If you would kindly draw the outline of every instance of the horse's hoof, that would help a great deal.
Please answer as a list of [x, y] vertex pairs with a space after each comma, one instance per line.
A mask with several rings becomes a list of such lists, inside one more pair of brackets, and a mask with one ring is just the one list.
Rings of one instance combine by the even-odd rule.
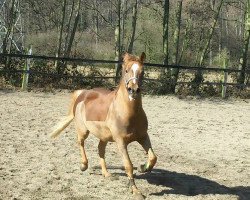
[[102, 175], [104, 178], [108, 178], [113, 177], [111, 176], [113, 175], [108, 172], [104, 173], [102, 173]]
[[115, 175], [112, 175], [108, 177], [105, 177], [106, 180], [113, 181], [119, 180], [119, 176]]
[[103, 174], [103, 177], [108, 180], [112, 181], [117, 180], [119, 180], [119, 176], [114, 174], [106, 173], [108, 174]]
[[143, 173], [145, 172], [145, 165], [143, 164], [138, 167], [138, 172]]
[[111, 175], [110, 180], [115, 181], [115, 180], [119, 180], [119, 175], [116, 175], [112, 174], [112, 177]]
[[150, 172], [150, 171], [146, 166], [146, 164], [143, 164], [139, 166], [138, 169], [139, 172], [142, 173]]
[[87, 170], [88, 166], [89, 165], [82, 164], [80, 168], [81, 171], [83, 171]]

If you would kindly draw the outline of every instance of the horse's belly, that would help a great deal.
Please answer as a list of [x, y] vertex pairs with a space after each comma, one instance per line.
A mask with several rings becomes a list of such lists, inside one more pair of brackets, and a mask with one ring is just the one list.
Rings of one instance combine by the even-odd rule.
[[107, 127], [106, 122], [102, 121], [86, 121], [85, 123], [87, 128], [91, 134], [95, 135], [98, 138], [103, 141], [113, 141], [112, 133], [111, 132], [109, 128]]

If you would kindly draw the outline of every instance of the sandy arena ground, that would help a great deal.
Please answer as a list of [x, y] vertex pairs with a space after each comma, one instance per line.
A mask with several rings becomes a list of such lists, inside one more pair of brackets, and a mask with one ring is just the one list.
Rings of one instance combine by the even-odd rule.
[[[140, 174], [135, 169], [136, 183], [147, 199], [156, 200], [160, 199], [193, 200], [250, 200], [250, 100], [239, 100], [231, 99], [224, 101], [217, 99], [180, 99], [171, 96], [159, 97], [144, 96], [143, 101], [145, 110], [149, 120], [149, 132], [154, 149], [158, 157], [157, 165], [151, 174]], [[63, 132], [57, 140], [52, 140], [48, 137], [51, 129], [59, 119], [67, 113], [70, 93], [62, 92], [56, 94], [33, 92], [12, 92], [0, 91], [0, 199], [54, 199], [92, 200], [134, 199], [128, 189], [128, 181], [122, 168], [122, 161], [115, 144], [111, 143], [107, 146], [106, 160], [110, 171], [115, 176], [106, 180], [101, 176], [97, 148], [98, 140], [91, 135], [86, 141], [86, 149], [89, 161], [89, 169], [84, 172], [80, 172], [80, 155], [73, 123]], [[129, 147], [130, 156], [135, 167], [145, 162], [147, 158], [142, 149], [137, 143], [132, 143]]]

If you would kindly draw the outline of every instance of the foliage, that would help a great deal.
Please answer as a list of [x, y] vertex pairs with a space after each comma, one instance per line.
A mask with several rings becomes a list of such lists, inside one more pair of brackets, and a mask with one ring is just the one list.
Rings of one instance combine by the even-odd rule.
[[[230, 61], [230, 57], [229, 52], [227, 49], [223, 49], [220, 53], [219, 51], [218, 54], [214, 57], [214, 61], [213, 62], [215, 66], [222, 66], [224, 65], [224, 61], [226, 60]], [[229, 62], [227, 67], [232, 65], [231, 64], [231, 63]]]
[[[60, 30], [62, 30], [62, 50], [66, 50], [68, 43], [67, 35], [73, 31], [74, 23], [77, 12], [77, 4], [78, 0], [66, 1], [65, 19], [63, 16], [63, 1], [59, 0], [44, 0], [38, 1], [26, 0], [22, 0], [20, 4], [21, 15], [23, 20], [23, 31], [25, 34], [24, 47], [32, 46], [34, 54], [54, 56], [58, 51]], [[115, 31], [118, 21], [118, 0], [81, 0], [80, 12], [80, 16], [72, 46], [70, 56], [83, 58], [113, 60], [115, 59]], [[231, 2], [225, 0], [221, 10], [215, 30], [207, 53], [204, 58], [204, 66], [222, 66], [224, 58], [228, 58], [230, 68], [238, 68], [244, 44], [244, 17], [247, 4], [243, 0]], [[180, 65], [192, 66], [196, 66], [199, 61], [202, 51], [209, 36], [209, 31], [213, 24], [213, 19], [220, 1], [194, 0], [184, 0], [183, 5], [180, 32], [180, 37], [179, 48], [183, 53]], [[143, 51], [147, 54], [147, 62], [158, 63], [163, 63], [164, 59], [163, 46], [163, 27], [164, 1], [148, 0], [143, 1], [138, 1], [138, 14], [133, 53], [138, 55]], [[126, 51], [131, 38], [132, 28], [132, 20], [134, 1], [128, 1], [124, 0], [124, 7], [121, 13], [122, 29], [122, 51]], [[175, 27], [175, 12], [177, 4], [176, 0], [170, 0], [168, 39], [169, 64], [172, 64], [175, 48], [173, 39]], [[150, 84], [146, 83], [149, 93], [165, 94], [169, 93], [171, 79], [166, 71], [158, 77], [159, 82]], [[73, 87], [102, 84], [105, 82], [109, 85], [110, 81], [103, 81], [81, 80], [81, 73], [76, 71], [75, 74], [77, 80], [68, 80], [61, 78], [58, 80], [57, 84], [65, 88], [75, 84]], [[56, 72], [53, 62], [36, 61], [34, 68], [41, 73]], [[40, 82], [44, 81], [41, 87], [51, 82], [55, 79], [41, 75], [39, 76], [30, 78], [32, 82], [39, 81]], [[207, 93], [215, 93], [219, 90], [209, 86], [201, 86], [201, 91]], [[189, 89], [189, 86], [177, 86], [176, 93]], [[9, 77], [16, 85], [19, 80], [20, 76]], [[18, 69], [19, 65], [14, 64], [12, 60], [11, 68]], [[184, 80], [183, 74], [180, 74], [179, 80]], [[93, 70], [93, 75], [101, 73]], [[152, 86], [158, 88], [153, 91]], [[11, 18], [10, 13], [7, 17]]]

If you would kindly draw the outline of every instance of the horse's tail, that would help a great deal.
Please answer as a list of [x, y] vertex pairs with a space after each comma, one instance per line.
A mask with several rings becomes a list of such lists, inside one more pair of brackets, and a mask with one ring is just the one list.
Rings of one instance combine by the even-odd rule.
[[55, 125], [52, 132], [50, 136], [51, 138], [55, 138], [70, 124], [74, 118], [74, 109], [77, 97], [80, 95], [81, 91], [79, 90], [77, 91], [75, 91], [72, 96], [72, 101], [70, 107], [69, 114], [65, 117], [62, 118], [60, 122]]
[[56, 126], [54, 126], [53, 130], [50, 136], [51, 138], [55, 138], [69, 125], [74, 118], [74, 116], [73, 115], [69, 115], [63, 118], [62, 119]]

